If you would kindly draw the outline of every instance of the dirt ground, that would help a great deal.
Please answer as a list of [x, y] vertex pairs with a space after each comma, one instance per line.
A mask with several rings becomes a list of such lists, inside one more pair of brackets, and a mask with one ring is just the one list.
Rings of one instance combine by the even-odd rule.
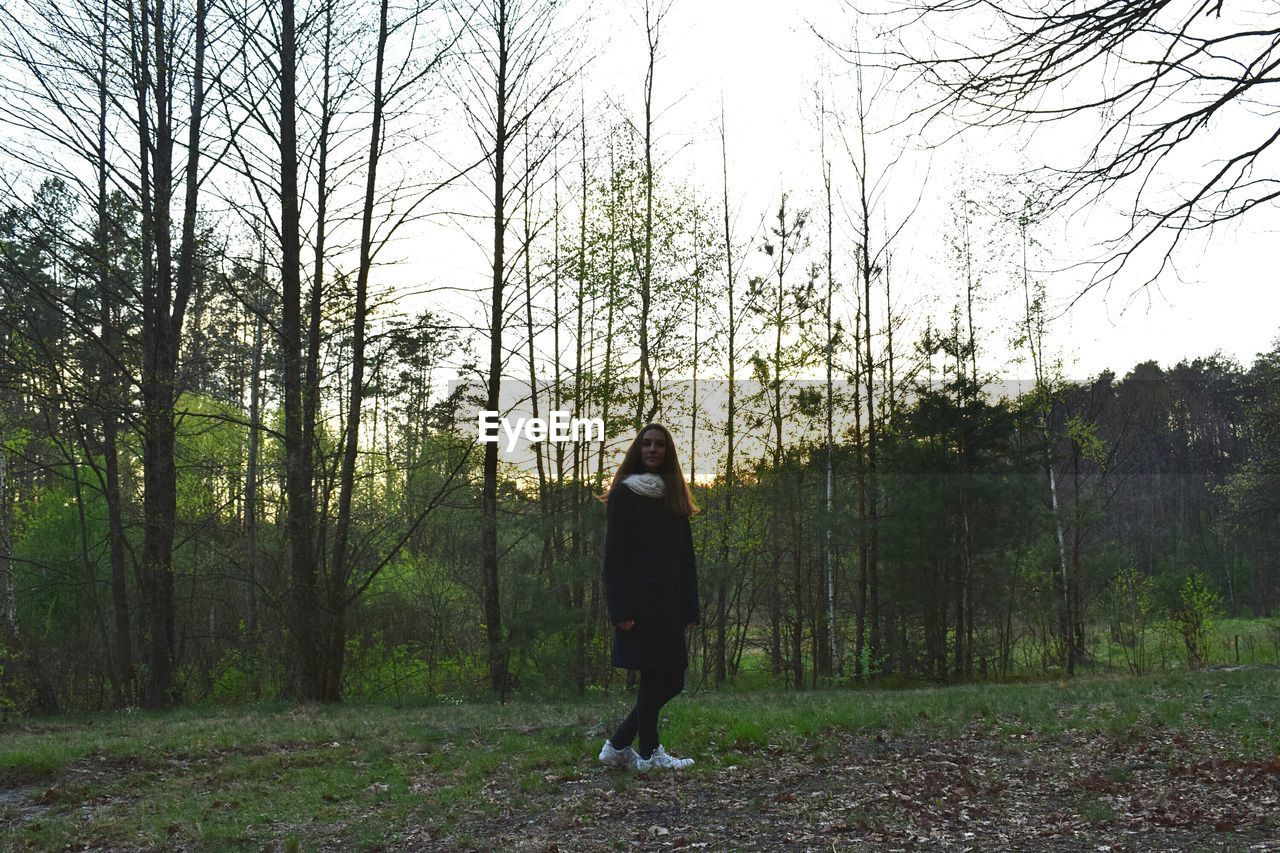
[[[954, 739], [834, 734], [807, 753], [767, 749], [739, 764], [703, 759], [702, 766], [689, 771], [636, 773], [599, 767], [593, 754], [583, 756], [581, 773], [545, 776], [545, 790], [517, 795], [496, 778], [483, 788], [482, 801], [463, 806], [446, 820], [416, 822], [386, 836], [384, 850], [490, 851], [704, 850], [1205, 851], [1280, 851], [1280, 755], [1269, 761], [1226, 760], [1210, 734], [1186, 735], [1156, 731], [1139, 737], [1072, 732], [1047, 738], [1034, 735], [969, 733]], [[341, 827], [296, 826], [302, 850], [346, 850]], [[46, 806], [8, 790], [13, 802], [0, 802], [14, 817]], [[414, 783], [425, 793], [434, 781], [426, 775]], [[90, 841], [84, 849], [111, 850], [112, 844]], [[202, 849], [173, 842], [164, 849]]]
[[428, 826], [404, 832], [389, 842], [390, 849], [579, 851], [617, 849], [654, 850], [1018, 850], [1141, 851], [1280, 850], [1280, 756], [1269, 762], [1226, 761], [1209, 734], [1196, 741], [1158, 730], [1137, 738], [1073, 732], [1046, 740], [1031, 734], [969, 734], [948, 740], [833, 735], [807, 755], [767, 751], [748, 765], [640, 775], [590, 765], [573, 777], [546, 779], [554, 790], [534, 795], [534, 809], [501, 810], [508, 793], [496, 784], [485, 789], [485, 797], [500, 812], [464, 809], [448, 833]]

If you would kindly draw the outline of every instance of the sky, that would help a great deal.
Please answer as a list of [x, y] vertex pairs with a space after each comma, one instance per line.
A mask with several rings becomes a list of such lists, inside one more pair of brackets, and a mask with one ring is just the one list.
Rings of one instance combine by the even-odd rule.
[[[753, 0], [676, 0], [663, 24], [655, 82], [656, 142], [662, 176], [701, 185], [707, 198], [720, 198], [719, 118], [722, 98], [728, 133], [730, 188], [739, 233], [750, 233], [784, 188], [817, 209], [820, 184], [813, 88], [825, 76], [847, 92], [849, 66], [823, 45], [812, 29], [838, 39], [848, 34], [853, 19], [837, 0], [818, 0], [802, 5]], [[1270, 248], [1276, 241], [1276, 218], [1255, 217], [1243, 226], [1223, 226], [1206, 239], [1187, 240], [1176, 255], [1177, 273], [1164, 275], [1155, 286], [1137, 287], [1138, 274], [1080, 296], [1089, 273], [1071, 265], [1098, 255], [1100, 241], [1124, 232], [1123, 217], [1106, 203], [1047, 224], [1037, 236], [1046, 247], [1037, 260], [1055, 318], [1049, 329], [1049, 349], [1062, 359], [1065, 376], [1084, 379], [1108, 368], [1122, 376], [1138, 362], [1153, 359], [1168, 367], [1179, 360], [1221, 351], [1247, 364], [1280, 335], [1280, 288], [1274, 287]], [[1024, 164], [1052, 163], [1078, 151], [1089, 139], [1063, 128], [1033, 136], [975, 130], [946, 145], [925, 151], [921, 143], [885, 130], [872, 141], [872, 168], [900, 155], [886, 198], [885, 222], [896, 222], [916, 205], [895, 249], [895, 267], [903, 271], [893, 300], [906, 318], [908, 340], [930, 314], [944, 318], [957, 297], [940, 233], [947, 228], [947, 208], [961, 183], [982, 173], [1011, 173]], [[642, 20], [635, 1], [605, 0], [592, 5], [588, 43], [592, 58], [583, 84], [588, 101], [607, 98], [640, 115], [646, 56]], [[1007, 295], [1009, 270], [990, 260], [983, 287], [982, 329], [989, 344], [984, 369], [1003, 379], [1027, 378], [1028, 367], [1014, 363], [1006, 345], [1022, 306], [1020, 290]], [[870, 122], [889, 126], [919, 93], [882, 94]], [[455, 242], [451, 251], [469, 275], [485, 276], [482, 247]], [[835, 150], [836, 183], [848, 173]]]
[[[858, 25], [862, 46], [875, 49], [876, 18], [857, 18], [841, 0], [810, 0], [796, 5], [768, 0], [674, 0], [663, 24], [655, 81], [655, 143], [660, 181], [690, 181], [717, 210], [722, 193], [719, 131], [722, 106], [726, 124], [730, 189], [737, 238], [744, 242], [775, 207], [782, 190], [817, 213], [822, 205], [815, 88], [822, 83], [832, 110], [848, 112], [852, 67], [814, 33], [845, 43]], [[1108, 369], [1122, 376], [1138, 363], [1152, 358], [1163, 365], [1220, 351], [1246, 365], [1280, 336], [1280, 289], [1272, 283], [1278, 224], [1272, 209], [1183, 244], [1176, 255], [1177, 269], [1149, 288], [1134, 285], [1149, 268], [1083, 295], [1089, 272], [1076, 265], [1099, 254], [1101, 241], [1125, 232], [1123, 215], [1104, 203], [1046, 223], [1035, 236], [1044, 248], [1032, 258], [1036, 278], [1044, 283], [1052, 316], [1046, 345], [1067, 378], [1086, 379]], [[879, 93], [870, 114], [872, 172], [893, 161], [880, 216], [885, 228], [904, 227], [894, 244], [894, 314], [905, 323], [895, 342], [909, 345], [928, 321], [945, 323], [961, 294], [944, 235], [955, 232], [949, 211], [960, 187], [1013, 174], [1028, 166], [1064, 162], [1090, 142], [1088, 127], [1066, 126], [1035, 134], [971, 130], [944, 144], [906, 135], [892, 126], [929, 94], [917, 88]], [[401, 261], [375, 269], [375, 285], [398, 293], [401, 312], [443, 309], [475, 333], [466, 336], [483, 360], [491, 226], [485, 219], [488, 202], [481, 183], [457, 187], [439, 196], [440, 212], [405, 228], [379, 261]], [[573, 0], [564, 4], [570, 14], [588, 10], [580, 33], [588, 62], [578, 84], [589, 107], [589, 135], [602, 134], [621, 109], [637, 119], [641, 114], [646, 57], [641, 0]], [[981, 244], [985, 234], [974, 242], [979, 257], [980, 327], [983, 372], [1001, 381], [1029, 379], [1030, 369], [1009, 346], [1023, 307], [1005, 233], [1003, 260]], [[456, 114], [442, 120], [433, 144], [459, 163], [474, 157], [474, 141]], [[850, 229], [837, 212], [837, 276], [851, 283]], [[832, 132], [829, 147], [838, 195], [851, 185], [848, 161]], [[448, 99], [442, 87], [422, 103], [422, 112], [447, 114], [435, 99]], [[753, 273], [762, 272], [760, 252], [749, 252]]]
[[[705, 175], [713, 190], [719, 190], [718, 111], [722, 92], [729, 130], [731, 180], [740, 188], [744, 211], [768, 206], [780, 186], [819, 188], [812, 90], [825, 65], [833, 75], [847, 73], [848, 67], [821, 44], [811, 27], [837, 39], [848, 32], [852, 19], [837, 1], [790, 4], [752, 0], [702, 0], [675, 3], [656, 83], [670, 109], [660, 119], [670, 141], [687, 139], [689, 146], [668, 168]], [[1220, 350], [1247, 364], [1280, 335], [1280, 288], [1274, 285], [1277, 217], [1256, 217], [1244, 227], [1223, 226], [1207, 239], [1189, 239], [1177, 254], [1177, 275], [1164, 275], [1156, 287], [1136, 288], [1134, 279], [1121, 279], [1111, 289], [1097, 288], [1067, 309], [1087, 281], [1087, 272], [1069, 265], [1097, 255], [1098, 241], [1124, 231], [1123, 218], [1096, 207], [1050, 225], [1040, 237], [1049, 249], [1042, 261], [1049, 300], [1061, 315], [1050, 327], [1050, 346], [1061, 354], [1068, 376], [1086, 377], [1108, 368], [1122, 375], [1135, 364], [1152, 358], [1165, 365]], [[916, 298], [936, 293], [944, 253], [935, 234], [945, 215], [945, 202], [956, 190], [963, 160], [1000, 172], [1016, 170], [1020, 163], [1058, 163], [1090, 141], [1068, 128], [1032, 137], [975, 130], [937, 151], [907, 154], [893, 173], [908, 199], [927, 172], [928, 183], [924, 200], [904, 234], [900, 265], [908, 269], [902, 301], [905, 311]], [[597, 77], [622, 91], [638, 92], [644, 60], [639, 24], [616, 12], [608, 16], [615, 39]], [[1025, 369], [1011, 365], [997, 347], [988, 366], [993, 373], [1022, 375]], [[997, 340], [1017, 307], [1005, 304], [1004, 316], [988, 316], [986, 326]], [[886, 99], [880, 123], [890, 124], [902, 108]], [[896, 152], [895, 140], [887, 139], [880, 149], [882, 162]], [[903, 106], [912, 103], [909, 92], [897, 100]], [[617, 1], [597, 8], [625, 6]]]
[[[717, 208], [721, 196], [719, 118], [724, 111], [736, 236], [744, 242], [787, 189], [797, 205], [821, 207], [815, 89], [821, 82], [833, 110], [848, 112], [852, 68], [814, 33], [845, 42], [856, 23], [864, 47], [876, 45], [874, 21], [853, 16], [841, 0], [808, 0], [800, 5], [764, 0], [674, 0], [663, 23], [655, 83], [655, 131], [660, 180], [691, 182]], [[1076, 264], [1098, 255], [1101, 240], [1124, 232], [1124, 218], [1106, 202], [1047, 223], [1035, 235], [1044, 248], [1033, 256], [1036, 278], [1044, 282], [1051, 311], [1047, 347], [1067, 378], [1086, 379], [1108, 369], [1122, 376], [1137, 363], [1152, 359], [1168, 367], [1180, 360], [1221, 352], [1247, 365], [1280, 337], [1280, 288], [1274, 284], [1278, 221], [1272, 207], [1246, 220], [1185, 241], [1175, 257], [1177, 269], [1153, 286], [1137, 287], [1138, 274], [1083, 294], [1089, 272]], [[894, 247], [894, 312], [905, 324], [895, 340], [908, 346], [928, 321], [944, 322], [961, 294], [944, 235], [955, 232], [949, 212], [959, 188], [1035, 165], [1065, 161], [1091, 141], [1087, 126], [1062, 126], [1038, 135], [972, 130], [944, 144], [908, 136], [891, 126], [928, 93], [910, 88], [880, 93], [872, 111], [871, 169], [896, 161], [884, 191], [882, 221], [887, 228], [906, 220]], [[400, 254], [403, 263], [374, 271], [379, 284], [401, 294], [400, 310], [445, 309], [462, 324], [484, 330], [491, 226], [484, 219], [483, 187], [460, 187], [440, 199], [443, 209], [478, 212], [474, 220], [442, 213], [413, 224], [386, 255]], [[640, 0], [578, 0], [565, 8], [589, 11], [580, 32], [589, 58], [579, 85], [590, 108], [588, 134], [602, 133], [618, 109], [641, 115], [646, 56]], [[999, 381], [1027, 380], [1031, 370], [1010, 347], [1023, 304], [1005, 233], [1001, 258], [981, 233], [974, 243], [979, 255], [979, 324], [984, 372]], [[438, 129], [445, 146], [466, 157], [471, 136], [456, 119]], [[837, 276], [846, 283], [853, 279], [848, 226], [837, 215], [844, 260], [837, 263]], [[829, 147], [838, 192], [850, 185], [847, 159], [833, 138]], [[465, 337], [476, 356], [484, 357], [483, 331]], [[750, 252], [751, 261], [760, 273], [761, 253]], [[725, 372], [708, 365], [703, 378]], [[1205, 163], [1218, 153], [1206, 147]]]
[[[761, 0], [676, 0], [663, 24], [655, 84], [655, 145], [662, 179], [693, 182], [718, 207], [721, 195], [719, 122], [723, 102], [728, 141], [730, 191], [738, 238], [745, 238], [775, 205], [782, 189], [816, 211], [822, 203], [814, 86], [826, 78], [835, 109], [847, 109], [850, 67], [824, 45], [813, 29], [838, 39], [848, 33], [851, 19], [835, 0], [814, 0], [803, 7]], [[1107, 200], [1045, 223], [1035, 235], [1042, 247], [1032, 258], [1033, 275], [1045, 284], [1052, 319], [1046, 344], [1050, 358], [1060, 359], [1063, 378], [1085, 380], [1107, 369], [1122, 377], [1139, 363], [1153, 359], [1167, 368], [1183, 360], [1221, 352], [1246, 366], [1280, 337], [1280, 289], [1273, 285], [1276, 217], [1260, 216], [1185, 240], [1174, 257], [1176, 267], [1150, 286], [1139, 286], [1151, 270], [1139, 264], [1129, 275], [1085, 292], [1090, 273], [1078, 263], [1099, 256], [1102, 241], [1124, 233], [1126, 222], [1118, 200]], [[899, 358], [928, 321], [945, 322], [961, 295], [944, 236], [952, 228], [951, 204], [960, 187], [1016, 173], [1027, 166], [1066, 162], [1090, 141], [1086, 128], [1068, 126], [1037, 134], [973, 130], [946, 144], [926, 145], [889, 128], [923, 92], [880, 94], [870, 121], [882, 129], [871, 142], [872, 171], [896, 159], [884, 198], [884, 224], [907, 220], [894, 248], [894, 311], [906, 324], [898, 336]], [[640, 116], [646, 58], [643, 25], [635, 1], [605, 0], [594, 4], [586, 40], [593, 54], [582, 84], [587, 103], [611, 102]], [[979, 256], [981, 368], [996, 383], [1025, 383], [1033, 377], [1030, 365], [1010, 344], [1024, 304], [1006, 233], [1002, 256], [981, 232], [974, 237]], [[488, 244], [463, 240], [451, 224], [439, 230], [454, 264], [441, 278], [474, 281], [478, 292], [455, 303], [458, 314], [482, 321]], [[697, 440], [705, 471], [713, 458], [714, 427]], [[831, 145], [837, 186], [850, 177], [838, 146]], [[702, 380], [725, 374], [707, 365]], [[851, 264], [839, 271], [845, 282], [853, 278]], [[672, 415], [668, 421], [679, 428], [685, 415]]]
[[[730, 191], [738, 236], [745, 240], [786, 189], [799, 204], [819, 208], [820, 177], [814, 89], [823, 80], [833, 109], [847, 110], [851, 67], [814, 33], [845, 43], [856, 24], [864, 46], [875, 47], [877, 18], [858, 18], [842, 0], [810, 0], [795, 4], [764, 0], [673, 0], [663, 26], [655, 81], [656, 141], [660, 180], [690, 181], [718, 206], [721, 194], [719, 125], [722, 104], [728, 136]], [[1246, 364], [1280, 337], [1280, 287], [1276, 287], [1274, 258], [1280, 224], [1273, 205], [1246, 220], [1184, 242], [1176, 255], [1177, 270], [1150, 287], [1136, 287], [1137, 275], [1081, 296], [1089, 274], [1074, 264], [1098, 255], [1100, 241], [1124, 232], [1124, 218], [1104, 204], [1046, 224], [1036, 236], [1045, 248], [1035, 259], [1055, 318], [1049, 330], [1049, 348], [1063, 360], [1065, 375], [1084, 379], [1108, 368], [1122, 375], [1137, 363], [1151, 358], [1165, 365], [1220, 351]], [[885, 195], [884, 223], [894, 225], [915, 208], [895, 245], [895, 310], [906, 322], [902, 340], [911, 340], [927, 319], [943, 319], [958, 297], [943, 235], [951, 229], [947, 211], [960, 185], [1032, 165], [1062, 162], [1091, 142], [1087, 127], [1065, 126], [1035, 135], [973, 130], [946, 144], [928, 148], [890, 128], [872, 136], [872, 170], [899, 156]], [[418, 224], [400, 242], [404, 264], [375, 272], [384, 285], [402, 293], [405, 311], [442, 305], [462, 321], [483, 329], [489, 225], [448, 216], [440, 214]], [[569, 13], [587, 12], [582, 32], [588, 61], [580, 82], [594, 121], [588, 133], [603, 132], [606, 102], [640, 116], [646, 59], [641, 0], [573, 0], [564, 4]], [[1021, 294], [1010, 291], [1010, 266], [988, 258], [981, 284], [986, 371], [1001, 378], [1023, 378], [1026, 372], [1006, 346], [1020, 311]], [[871, 113], [872, 126], [888, 127], [927, 93], [910, 90], [882, 95]], [[443, 204], [482, 212], [487, 200], [475, 189], [461, 188]], [[470, 134], [456, 121], [439, 132], [464, 157]], [[831, 146], [838, 189], [849, 185], [849, 169], [834, 141]], [[846, 282], [854, 276], [847, 260], [838, 272]], [[1206, 147], [1202, 160], [1209, 163], [1219, 152]], [[862, 0], [863, 7], [893, 0]], [[450, 289], [421, 294], [432, 286]]]

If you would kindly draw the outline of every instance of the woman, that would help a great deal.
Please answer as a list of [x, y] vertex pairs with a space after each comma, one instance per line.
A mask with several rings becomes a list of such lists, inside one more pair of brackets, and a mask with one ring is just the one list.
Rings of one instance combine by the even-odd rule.
[[[677, 459], [669, 431], [656, 422], [643, 428], [634, 440], [602, 500], [607, 501], [604, 577], [609, 617], [615, 628], [611, 664], [640, 672], [636, 705], [603, 746], [599, 759], [607, 765], [646, 771], [652, 768], [678, 769], [693, 764], [693, 759], [669, 756], [659, 742], [658, 721], [660, 709], [683, 689], [687, 661], [686, 630], [699, 621], [698, 585], [689, 516], [697, 510]], [[638, 750], [630, 745], [638, 736]]]

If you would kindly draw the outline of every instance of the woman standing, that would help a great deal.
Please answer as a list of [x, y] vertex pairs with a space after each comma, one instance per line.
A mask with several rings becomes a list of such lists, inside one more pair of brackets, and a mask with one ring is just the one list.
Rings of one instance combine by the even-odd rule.
[[[697, 510], [677, 459], [670, 432], [656, 422], [643, 428], [634, 440], [602, 500], [607, 500], [604, 577], [609, 617], [615, 627], [612, 656], [612, 666], [640, 671], [636, 704], [602, 748], [599, 758], [604, 764], [645, 771], [654, 767], [677, 769], [693, 764], [693, 759], [669, 756], [659, 742], [658, 721], [660, 709], [683, 689], [687, 664], [686, 631], [699, 621], [699, 603], [694, 550], [689, 518]], [[638, 750], [630, 746], [638, 736]]]

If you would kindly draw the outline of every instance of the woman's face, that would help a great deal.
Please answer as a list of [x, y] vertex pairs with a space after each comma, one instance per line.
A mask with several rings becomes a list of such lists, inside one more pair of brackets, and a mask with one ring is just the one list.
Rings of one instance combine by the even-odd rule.
[[641, 458], [647, 470], [652, 473], [660, 472], [667, 453], [667, 442], [664, 433], [657, 429], [649, 429], [641, 436]]

